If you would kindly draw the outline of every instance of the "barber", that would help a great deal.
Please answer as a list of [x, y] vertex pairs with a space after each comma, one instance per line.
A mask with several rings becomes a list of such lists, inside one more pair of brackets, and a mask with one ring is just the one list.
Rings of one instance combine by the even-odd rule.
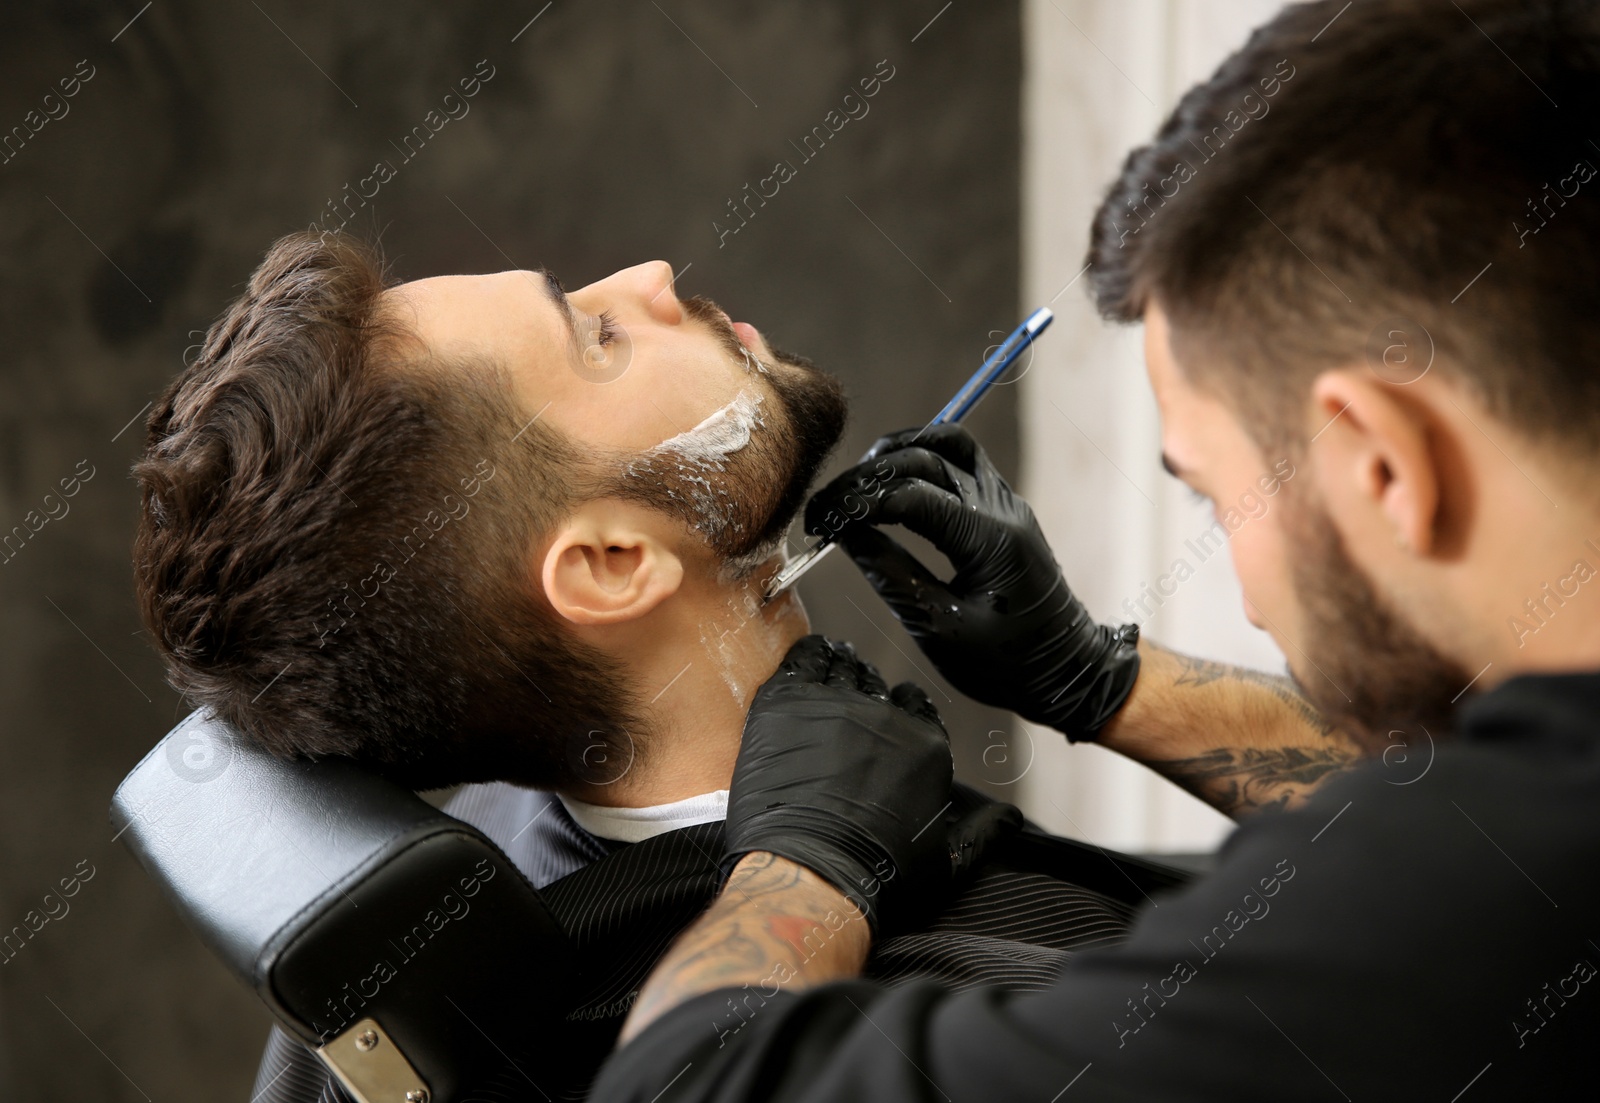
[[[1495, 846], [1459, 808], [1494, 809], [1501, 765], [1474, 762], [1540, 690], [1506, 689], [1465, 709], [1462, 729], [1485, 748], [1431, 766], [1433, 792], [1414, 781], [1353, 760], [1311, 793], [1283, 791], [1271, 810], [1245, 817], [1208, 876], [1147, 906], [1124, 945], [1074, 957], [1048, 992], [950, 991], [926, 982], [887, 988], [857, 978], [883, 929], [929, 922], [986, 849], [1017, 824], [1003, 804], [977, 819], [948, 823], [949, 749], [930, 703], [908, 686], [891, 695], [810, 636], [756, 696], [734, 774], [726, 829], [728, 881], [716, 903], [666, 955], [646, 985], [593, 1098], [651, 1103], [657, 1100], [1115, 1100], [1193, 1098], [1449, 1098], [1544, 1033], [1546, 1042], [1500, 1080], [1547, 1092], [1571, 1084], [1600, 1016], [1600, 948], [1581, 934], [1593, 911], [1550, 910], [1532, 938], [1483, 944], [1478, 929], [1501, 930], [1529, 901], [1508, 897]], [[1010, 490], [969, 435], [954, 427], [891, 436], [814, 499], [806, 524], [824, 531], [834, 509], [855, 515], [837, 536], [939, 669], [965, 692], [1061, 731], [1071, 740], [1114, 737], [1154, 665], [1130, 631], [1096, 624], [1070, 592], [1026, 503]], [[874, 525], [899, 523], [929, 538], [957, 569], [943, 584]], [[1182, 743], [1184, 725], [1148, 703], [1134, 746], [1152, 763], [1177, 760], [1153, 732]], [[1524, 853], [1548, 884], [1578, 908], [1596, 895], [1581, 868], [1555, 881], [1546, 855]], [[734, 1037], [718, 1033], [731, 987], [755, 1010]], [[1168, 674], [1150, 698], [1190, 691]], [[1566, 740], [1553, 713], [1543, 738]]]

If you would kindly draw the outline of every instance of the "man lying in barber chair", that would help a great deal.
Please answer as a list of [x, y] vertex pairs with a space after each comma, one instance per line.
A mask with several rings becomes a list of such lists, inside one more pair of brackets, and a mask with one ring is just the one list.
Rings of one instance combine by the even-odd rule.
[[[678, 299], [666, 263], [639, 264], [567, 295], [547, 271], [440, 277], [390, 287], [374, 254], [347, 239], [297, 235], [278, 242], [151, 416], [148, 451], [136, 470], [145, 496], [135, 566], [142, 611], [179, 691], [282, 756], [345, 756], [417, 790], [464, 784], [446, 810], [480, 828], [517, 863], [573, 938], [585, 970], [581, 998], [563, 1012], [571, 1034], [546, 1045], [541, 1090], [581, 1098], [654, 963], [720, 889], [727, 791], [752, 698], [810, 626], [796, 597], [760, 602], [789, 523], [842, 430], [846, 408], [837, 382], [700, 298]], [[1046, 693], [981, 671], [967, 691], [1080, 739], [1096, 739], [1150, 764], [1230, 814], [1296, 801], [1358, 756], [1355, 745], [1323, 724], [1287, 680], [1199, 664], [1089, 621], [1063, 586], [1049, 612], [1071, 626]], [[1043, 989], [1075, 950], [1119, 941], [1146, 895], [1182, 881], [1175, 872], [1016, 827], [1016, 811], [959, 787], [939, 826], [969, 869], [965, 884], [930, 927], [880, 930], [867, 976]], [[274, 1029], [257, 1080], [256, 1103], [347, 1099], [305, 1046]], [[881, 688], [875, 674], [841, 648], [814, 642], [860, 685]], [[897, 687], [893, 702], [918, 716], [934, 712], [919, 689]], [[724, 1029], [744, 1022], [731, 1000]]]

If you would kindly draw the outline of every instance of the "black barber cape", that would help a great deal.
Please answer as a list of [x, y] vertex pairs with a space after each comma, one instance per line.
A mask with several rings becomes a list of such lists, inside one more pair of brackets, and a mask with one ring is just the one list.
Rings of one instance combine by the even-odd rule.
[[[563, 1035], [536, 1039], [528, 1051], [507, 1055], [511, 1065], [485, 1072], [467, 1099], [488, 1101], [582, 1099], [612, 1046], [642, 983], [674, 938], [704, 910], [719, 889], [723, 823], [710, 823], [674, 830], [633, 845], [598, 839], [578, 827], [555, 797], [502, 784], [463, 787], [444, 808], [487, 834], [528, 878], [575, 942], [584, 976], [580, 997], [564, 1014]], [[1042, 991], [1078, 951], [1113, 944], [1126, 936], [1137, 906], [1186, 880], [1175, 870], [1030, 830], [987, 863], [973, 882], [929, 930], [887, 939], [874, 949], [866, 974], [887, 988], [924, 979], [951, 991], [997, 984], [1021, 991]], [[252, 1103], [349, 1103], [350, 1098], [306, 1046], [274, 1027], [252, 1091]], [[728, 1042], [765, 1013], [769, 988], [728, 994], [694, 1016], [699, 1027]], [[956, 810], [972, 809], [988, 799], [957, 785]], [[484, 965], [493, 968], [494, 947], [484, 947]]]
[[863, 979], [777, 996], [724, 1048], [707, 1026], [726, 994], [705, 994], [654, 1023], [601, 1074], [594, 1098], [641, 1103], [693, 1100], [1101, 1103], [1112, 1100], [1436, 1100], [1440, 1103], [1596, 1099], [1600, 1090], [1600, 673], [1515, 678], [1462, 707], [1450, 740], [1419, 737], [1327, 785], [1299, 811], [1257, 813], [1228, 837], [1214, 872], [1142, 909], [1130, 936], [1117, 946], [1074, 955], [1049, 990], [952, 989], [929, 981], [886, 987]]

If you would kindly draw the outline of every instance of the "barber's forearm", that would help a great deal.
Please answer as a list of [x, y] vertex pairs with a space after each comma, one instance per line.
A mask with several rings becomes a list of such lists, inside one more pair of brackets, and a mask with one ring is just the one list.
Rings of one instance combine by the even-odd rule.
[[1358, 763], [1366, 754], [1350, 736], [1328, 725], [1288, 678], [1181, 655], [1145, 639], [1140, 641], [1140, 675], [1126, 704], [1101, 733], [1097, 742], [1153, 769], [1229, 815], [1237, 817], [1262, 807], [1294, 807], [1325, 781]]
[[707, 912], [674, 943], [647, 980], [623, 1029], [618, 1044], [625, 1044], [661, 1015], [695, 996], [721, 988], [750, 986], [771, 995], [776, 988], [795, 990], [860, 974], [871, 945], [870, 927], [860, 910], [827, 881], [796, 863], [768, 853], [751, 853], [738, 862], [723, 891]]

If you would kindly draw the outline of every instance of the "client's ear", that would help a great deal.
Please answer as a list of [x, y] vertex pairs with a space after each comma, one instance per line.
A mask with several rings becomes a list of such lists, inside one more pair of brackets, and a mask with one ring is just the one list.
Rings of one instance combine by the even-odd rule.
[[626, 622], [646, 615], [680, 588], [684, 572], [682, 561], [674, 550], [672, 526], [665, 515], [637, 504], [613, 499], [600, 499], [584, 503], [558, 527], [543, 556], [540, 575], [544, 592], [557, 614], [578, 625], [606, 625]]

